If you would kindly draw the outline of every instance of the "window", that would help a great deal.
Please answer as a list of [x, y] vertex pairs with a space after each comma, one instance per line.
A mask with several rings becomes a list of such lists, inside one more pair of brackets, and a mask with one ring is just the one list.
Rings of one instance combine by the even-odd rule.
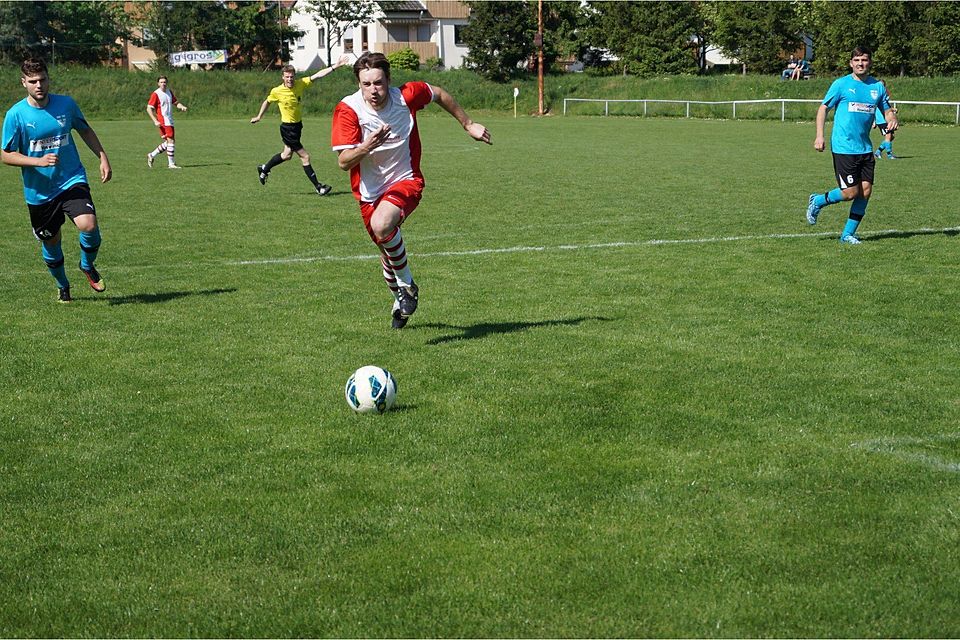
[[353, 52], [354, 48], [353, 37], [353, 28], [351, 27], [346, 30], [342, 36], [341, 40], [343, 47], [344, 52]]
[[426, 42], [430, 41], [431, 37], [431, 30], [429, 24], [419, 24], [417, 28], [417, 42]]
[[325, 40], [326, 42], [326, 36], [324, 27], [323, 28], [318, 29], [318, 47], [322, 49], [326, 47]]
[[360, 28], [361, 40], [361, 47], [364, 52], [369, 50], [368, 27], [365, 25]]
[[466, 46], [463, 36], [463, 29], [468, 25], [454, 25], [454, 40], [456, 45], [462, 46]]

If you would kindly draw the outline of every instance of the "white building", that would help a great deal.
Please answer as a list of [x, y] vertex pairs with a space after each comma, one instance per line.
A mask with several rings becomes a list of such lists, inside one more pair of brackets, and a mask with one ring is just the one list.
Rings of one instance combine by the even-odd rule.
[[[439, 59], [447, 69], [462, 67], [468, 49], [460, 36], [462, 28], [469, 23], [469, 8], [461, 2], [454, 0], [407, 0], [403, 1], [378, 1], [374, 22], [349, 29], [340, 41], [331, 43], [331, 59], [336, 60], [343, 52], [359, 54], [368, 51], [388, 54], [407, 47], [418, 54], [422, 63], [430, 59]], [[290, 18], [290, 25], [305, 32], [304, 36], [293, 44], [291, 63], [299, 71], [315, 70], [327, 66], [327, 27], [317, 17], [302, 10], [299, 2]]]

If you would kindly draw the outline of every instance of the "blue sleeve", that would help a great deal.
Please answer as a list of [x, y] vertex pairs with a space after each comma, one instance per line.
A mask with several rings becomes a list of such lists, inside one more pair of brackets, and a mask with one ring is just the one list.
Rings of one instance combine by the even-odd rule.
[[71, 104], [70, 108], [71, 110], [72, 128], [79, 132], [89, 130], [90, 126], [84, 117], [77, 103], [71, 98], [69, 98]]
[[11, 110], [7, 112], [3, 122], [2, 137], [2, 150], [10, 152], [20, 152], [18, 141], [20, 136], [19, 118], [16, 113]]
[[837, 79], [830, 86], [824, 98], [822, 103], [831, 109], [835, 108], [839, 102], [842, 96], [841, 87], [841, 79]]
[[885, 86], [881, 85], [883, 87], [881, 91], [878, 107], [884, 113], [888, 110], [892, 108], [892, 106], [890, 103], [889, 96], [886, 90]]

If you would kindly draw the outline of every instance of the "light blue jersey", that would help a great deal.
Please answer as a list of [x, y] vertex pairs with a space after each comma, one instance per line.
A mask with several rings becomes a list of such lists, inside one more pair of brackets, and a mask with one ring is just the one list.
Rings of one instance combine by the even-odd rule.
[[889, 97], [883, 84], [878, 80], [869, 76], [863, 81], [858, 80], [853, 73], [833, 81], [822, 103], [835, 111], [831, 140], [831, 152], [838, 154], [853, 155], [871, 153], [873, 149], [869, 135], [874, 122], [875, 113], [878, 108], [885, 112], [890, 108]]
[[9, 152], [17, 152], [32, 157], [42, 157], [50, 152], [58, 155], [58, 163], [48, 167], [21, 167], [25, 200], [30, 205], [44, 204], [76, 184], [87, 183], [87, 177], [70, 130], [84, 131], [90, 128], [75, 101], [70, 96], [49, 94], [49, 102], [42, 108], [33, 107], [26, 97], [10, 108], [4, 119], [2, 133], [2, 149]]

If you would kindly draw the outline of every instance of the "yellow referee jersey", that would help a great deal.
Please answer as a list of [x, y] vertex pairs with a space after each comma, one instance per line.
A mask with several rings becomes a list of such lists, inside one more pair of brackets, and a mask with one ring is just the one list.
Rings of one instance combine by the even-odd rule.
[[281, 122], [286, 123], [299, 123], [302, 119], [302, 111], [301, 107], [302, 97], [306, 89], [312, 82], [310, 77], [304, 77], [295, 80], [292, 88], [287, 88], [282, 84], [272, 89], [267, 98], [267, 102], [277, 102], [281, 116]]

